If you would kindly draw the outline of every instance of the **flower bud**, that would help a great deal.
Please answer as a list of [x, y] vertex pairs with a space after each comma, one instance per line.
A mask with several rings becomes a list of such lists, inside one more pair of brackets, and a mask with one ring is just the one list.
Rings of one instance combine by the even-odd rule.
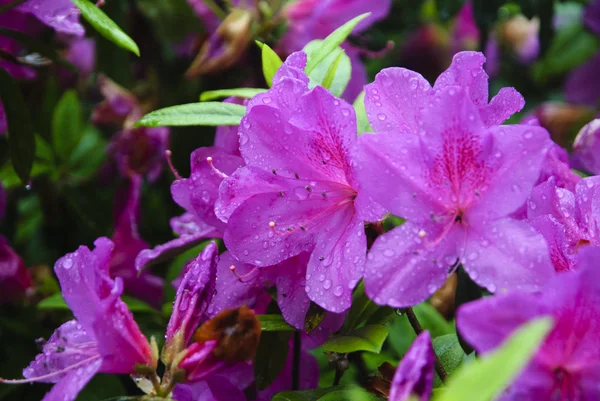
[[167, 327], [165, 351], [162, 359], [167, 363], [172, 362], [175, 355], [182, 351], [190, 341], [194, 332], [202, 319], [215, 291], [217, 266], [218, 262], [218, 250], [215, 242], [210, 242], [200, 255], [190, 263], [178, 288], [176, 298], [173, 305], [173, 311]]
[[600, 174], [600, 119], [594, 119], [580, 130], [574, 142], [572, 159], [575, 168], [580, 169], [595, 175]]
[[212, 35], [205, 42], [201, 48], [199, 53], [186, 73], [187, 78], [192, 78], [201, 75], [223, 70], [228, 68], [238, 61], [241, 56], [245, 51], [251, 39], [252, 35], [250, 31], [254, 17], [251, 10], [238, 8], [233, 10], [225, 19]]

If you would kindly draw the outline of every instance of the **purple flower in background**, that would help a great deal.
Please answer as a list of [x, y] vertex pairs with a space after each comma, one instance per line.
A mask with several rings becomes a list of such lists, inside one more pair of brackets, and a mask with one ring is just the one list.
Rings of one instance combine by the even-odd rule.
[[468, 304], [458, 310], [457, 325], [464, 338], [480, 353], [486, 353], [499, 346], [515, 329], [533, 318], [550, 315], [555, 321], [554, 327], [526, 369], [500, 399], [504, 401], [595, 400], [600, 398], [599, 376], [600, 372], [600, 290], [600, 271], [597, 267], [600, 249], [591, 247], [580, 251], [576, 272], [563, 273], [553, 278], [541, 292], [537, 294], [514, 292], [487, 298]]
[[133, 374], [137, 365], [147, 365], [154, 368], [156, 364], [149, 343], [138, 327], [126, 305], [120, 298], [123, 290], [123, 284], [120, 278], [114, 280], [109, 277], [109, 266], [113, 243], [105, 237], [95, 241], [96, 248], [92, 251], [82, 246], [76, 252], [66, 255], [56, 262], [55, 271], [61, 284], [63, 296], [76, 318], [58, 328], [50, 339], [44, 346], [43, 352], [22, 372], [26, 380], [4, 381], [8, 383], [31, 382], [35, 381], [56, 383], [50, 392], [44, 397], [44, 401], [73, 401], [79, 392], [97, 372], [116, 374]]
[[94, 39], [82, 38], [77, 38], [77, 39], [69, 41], [67, 51], [65, 55], [65, 59], [75, 66], [78, 70], [81, 77], [84, 79], [90, 76], [96, 65], [96, 43]]
[[506, 217], [524, 204], [540, 174], [541, 166], [551, 142], [546, 131], [539, 127], [519, 125], [497, 126], [523, 105], [523, 99], [513, 88], [503, 88], [489, 104], [487, 76], [482, 68], [484, 57], [479, 53], [463, 52], [455, 55], [453, 65], [438, 78], [433, 89], [420, 75], [408, 70], [397, 68], [383, 70], [366, 90], [367, 113], [376, 134], [364, 134], [359, 139], [357, 165], [359, 178], [367, 194], [395, 214], [406, 219], [406, 223], [379, 237], [370, 250], [365, 275], [366, 291], [375, 302], [396, 307], [410, 306], [423, 301], [436, 291], [460, 262], [475, 282], [491, 291], [513, 287], [535, 289], [551, 276], [553, 272], [544, 238], [527, 223]]
[[574, 270], [577, 253], [580, 247], [589, 245], [600, 246], [600, 205], [596, 199], [600, 199], [600, 177], [595, 176], [582, 179], [577, 184], [573, 192], [557, 186], [554, 177], [534, 188], [527, 203], [527, 216], [530, 222], [545, 238], [548, 244], [552, 263], [557, 271]]
[[[278, 45], [278, 51], [287, 55], [300, 50], [309, 42], [316, 39], [324, 39], [336, 29], [350, 20], [369, 11], [371, 14], [357, 25], [353, 32], [360, 33], [376, 22], [386, 17], [391, 10], [391, 0], [380, 0], [376, 2], [365, 0], [300, 0], [291, 3], [284, 9], [283, 14], [287, 21], [287, 30]], [[346, 41], [343, 46], [352, 63], [352, 72], [351, 79], [344, 93], [344, 99], [351, 102], [356, 98], [368, 81], [367, 72], [360, 59], [361, 49], [355, 48]]]
[[218, 217], [227, 222], [224, 240], [232, 256], [242, 262], [261, 267], [276, 265], [303, 252], [311, 253], [306, 274], [305, 290], [311, 300], [330, 311], [341, 312], [350, 306], [353, 287], [362, 276], [366, 250], [366, 238], [364, 232], [364, 221], [378, 220], [383, 213], [379, 206], [362, 194], [356, 180], [351, 151], [356, 141], [356, 120], [353, 108], [320, 87], [308, 91], [308, 79], [302, 72], [306, 62], [306, 54], [299, 52], [291, 55], [275, 76], [273, 86], [269, 91], [254, 97], [248, 104], [247, 113], [240, 126], [240, 149], [246, 165], [222, 182], [215, 211]]
[[[29, 272], [20, 256], [11, 248], [7, 240], [0, 234], [0, 304], [18, 299], [27, 293], [32, 287], [32, 280]], [[0, 184], [0, 198], [2, 189]], [[0, 203], [3, 202], [1, 198]]]
[[[597, 52], [593, 57], [577, 68], [571, 71], [565, 84], [565, 92], [566, 98], [569, 102], [579, 104], [584, 104], [595, 107], [600, 96], [600, 81], [597, 72], [600, 67], [600, 52]], [[583, 21], [588, 28], [597, 35], [600, 35], [600, 0], [592, 0], [584, 11]]]
[[215, 292], [218, 258], [218, 249], [215, 243], [211, 241], [199, 256], [190, 262], [187, 266], [182, 280], [178, 287], [172, 313], [166, 331], [166, 344], [163, 358], [170, 360], [189, 343], [194, 332], [202, 320], [206, 320], [206, 310], [212, 299]]
[[408, 401], [410, 400], [425, 401], [429, 400], [432, 392], [434, 377], [434, 353], [430, 335], [426, 330], [416, 338], [397, 368], [392, 381], [388, 401]]
[[600, 174], [600, 119], [595, 119], [583, 127], [579, 132], [573, 144], [573, 149], [572, 160], [575, 168], [586, 171], [592, 174]]
[[0, 221], [3, 220], [6, 212], [7, 202], [7, 194], [5, 189], [1, 182], [0, 184]]
[[121, 189], [117, 194], [117, 199], [115, 203], [115, 227], [112, 240], [115, 245], [110, 261], [110, 273], [113, 278], [122, 277], [126, 292], [156, 307], [160, 307], [163, 299], [163, 290], [164, 284], [162, 278], [146, 272], [138, 272], [135, 268], [135, 259], [140, 251], [147, 249], [149, 245], [139, 236], [138, 225], [140, 210], [140, 200], [142, 180], [140, 176], [132, 176], [125, 189]]

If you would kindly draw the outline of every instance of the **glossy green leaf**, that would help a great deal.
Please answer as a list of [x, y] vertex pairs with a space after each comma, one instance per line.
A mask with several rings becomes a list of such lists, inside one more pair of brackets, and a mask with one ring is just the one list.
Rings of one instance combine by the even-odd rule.
[[246, 108], [240, 105], [220, 102], [203, 102], [201, 103], [192, 103], [168, 107], [154, 111], [146, 115], [135, 124], [136, 127], [143, 126], [151, 127], [168, 126], [232, 126], [239, 125], [242, 117], [245, 115]]
[[373, 132], [373, 130], [368, 119], [364, 102], [365, 94], [364, 89], [357, 97], [354, 102], [353, 106], [355, 110], [357, 121], [357, 130], [359, 136], [366, 132]]
[[330, 352], [343, 353], [348, 353], [360, 351], [380, 352], [383, 344], [389, 333], [389, 329], [385, 326], [381, 325], [370, 325], [368, 326], [364, 326], [349, 333], [337, 336], [330, 339], [322, 345], [323, 349]]
[[552, 320], [548, 318], [540, 318], [525, 324], [514, 333], [497, 350], [461, 367], [451, 376], [444, 390], [434, 396], [434, 401], [490, 401], [502, 393], [519, 374], [533, 356], [546, 336], [553, 326]]
[[82, 129], [81, 108], [75, 90], [68, 90], [62, 97], [54, 110], [52, 122], [52, 141], [53, 147], [56, 153], [61, 160], [68, 160], [81, 139], [83, 135]]
[[68, 310], [69, 308], [65, 302], [64, 299], [60, 293], [56, 293], [56, 294], [44, 299], [38, 303], [37, 308], [40, 309], [55, 309]]
[[233, 89], [227, 89], [208, 91], [203, 92], [200, 96], [200, 101], [208, 101], [223, 98], [234, 97], [245, 98], [249, 99], [253, 97], [258, 94], [263, 93], [267, 91], [267, 89], [259, 88], [235, 88]]
[[90, 24], [90, 25], [104, 37], [118, 46], [130, 51], [138, 56], [140, 55], [139, 49], [136, 43], [113, 21], [99, 8], [93, 3], [88, 0], [71, 0], [81, 12], [81, 14]]
[[[329, 89], [330, 92], [336, 96], [341, 96], [347, 86], [351, 76], [351, 61], [342, 48], [337, 47], [320, 62], [308, 75], [310, 79], [310, 86], [313, 87], [319, 85]], [[313, 40], [306, 45], [303, 50], [308, 54], [314, 52], [323, 45], [323, 40]]]
[[257, 316], [261, 324], [261, 328], [263, 332], [274, 331], [295, 331], [295, 328], [289, 325], [281, 315], [270, 314], [268, 315], [259, 315]]
[[348, 313], [343, 327], [341, 332], [346, 332], [351, 331], [363, 325], [366, 321], [379, 307], [379, 306], [370, 299], [365, 292], [364, 282], [362, 279], [354, 290], [351, 308]]
[[19, 87], [11, 75], [4, 69], [0, 67], [0, 99], [3, 105], [8, 127], [8, 140], [10, 151], [10, 155], [12, 166], [23, 184], [27, 184], [29, 180], [35, 156], [35, 144], [34, 129], [30, 113], [27, 105]]
[[358, 23], [368, 16], [370, 15], [370, 13], [366, 13], [352, 19], [337, 29], [322, 41], [321, 45], [309, 53], [307, 53], [308, 58], [305, 72], [309, 75], [317, 66], [320, 62], [337, 48], [351, 33]]
[[448, 334], [434, 338], [432, 342], [435, 352], [442, 365], [448, 374], [451, 374], [459, 365], [465, 357], [465, 354], [459, 342], [456, 334]]
[[261, 332], [260, 342], [257, 351], [256, 358], [254, 362], [254, 374], [257, 388], [260, 390], [267, 388], [277, 377], [284, 367], [286, 362], [289, 351], [289, 343], [292, 333], [288, 332], [272, 331]]
[[431, 304], [424, 302], [414, 307], [413, 309], [419, 321], [424, 329], [428, 330], [433, 338], [444, 335], [454, 333], [455, 330], [452, 324], [444, 319], [444, 318]]
[[274, 75], [283, 63], [280, 57], [267, 45], [256, 40], [257, 44], [261, 49], [262, 68], [266, 83], [271, 88]]
[[98, 129], [93, 126], [89, 125], [83, 129], [82, 137], [70, 156], [68, 162], [69, 170], [69, 174], [77, 178], [84, 179], [89, 177], [96, 173], [101, 164], [105, 161], [107, 155], [105, 150], [107, 145], [106, 140], [102, 135]]

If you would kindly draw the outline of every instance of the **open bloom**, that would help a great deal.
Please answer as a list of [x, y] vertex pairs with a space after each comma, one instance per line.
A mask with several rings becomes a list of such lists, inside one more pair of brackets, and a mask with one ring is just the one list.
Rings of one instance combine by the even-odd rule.
[[573, 146], [573, 152], [572, 156], [574, 167], [588, 172], [592, 174], [600, 174], [600, 119], [595, 119], [582, 128], [575, 139]]
[[554, 318], [555, 326], [541, 346], [534, 358], [522, 374], [502, 397], [503, 401], [593, 400], [600, 399], [599, 377], [600, 373], [600, 296], [600, 270], [596, 267], [600, 253], [599, 248], [590, 248], [581, 251], [576, 272], [563, 273], [554, 278], [538, 294], [515, 292], [491, 297], [465, 305], [458, 311], [457, 325], [464, 338], [479, 352], [486, 353], [500, 345], [513, 331], [526, 322], [537, 317], [549, 315]]
[[497, 125], [523, 106], [523, 100], [514, 89], [505, 88], [488, 104], [487, 76], [482, 68], [483, 55], [472, 52], [457, 53], [450, 68], [438, 78], [433, 88], [419, 74], [400, 68], [386, 69], [379, 73], [375, 82], [367, 87], [366, 108], [375, 133], [362, 135], [359, 139], [357, 163], [358, 176], [367, 194], [395, 214], [406, 219], [406, 223], [377, 239], [370, 251], [365, 276], [366, 291], [377, 303], [400, 307], [409, 306], [423, 301], [444, 283], [449, 274], [461, 263], [474, 281], [492, 292], [503, 288], [518, 287], [535, 289], [553, 273], [544, 239], [529, 224], [506, 217], [524, 204], [540, 173], [541, 164], [551, 143], [545, 130], [539, 127], [519, 125]]
[[80, 247], [76, 252], [66, 255], [56, 262], [55, 271], [61, 284], [63, 296], [75, 316], [76, 320], [69, 321], [57, 329], [49, 341], [45, 343], [43, 351], [22, 373], [27, 380], [13, 382], [31, 382], [36, 381], [56, 383], [52, 390], [46, 394], [43, 401], [70, 401], [75, 399], [78, 393], [97, 372], [116, 374], [134, 374], [137, 365], [146, 365], [154, 368], [156, 364], [151, 348], [146, 338], [139, 329], [126, 305], [120, 298], [123, 288], [122, 279], [111, 279], [109, 273], [109, 261], [113, 246], [112, 242], [106, 238], [100, 238], [95, 242], [96, 248], [91, 251], [86, 247]]
[[221, 183], [219, 200], [215, 208], [216, 215], [227, 223], [224, 240], [232, 256], [242, 262], [260, 267], [271, 266], [304, 252], [310, 253], [306, 275], [305, 290], [311, 300], [330, 311], [341, 312], [350, 307], [352, 290], [362, 275], [366, 251], [364, 221], [375, 220], [380, 217], [381, 209], [361, 192], [357, 181], [351, 151], [356, 141], [356, 120], [353, 108], [320, 87], [308, 91], [308, 79], [303, 72], [307, 56], [300, 52], [291, 55], [273, 78], [274, 86], [267, 92], [256, 96], [249, 102], [246, 116], [242, 120], [239, 133], [241, 153], [246, 165]]
[[425, 401], [429, 400], [432, 392], [434, 377], [434, 353], [430, 335], [426, 330], [416, 338], [397, 368], [391, 384], [389, 396], [389, 401], [408, 401], [410, 400]]
[[577, 184], [573, 192], [557, 186], [554, 177], [534, 188], [527, 203], [527, 216], [530, 222], [544, 237], [548, 244], [552, 263], [557, 271], [571, 270], [575, 269], [577, 252], [582, 246], [591, 245], [600, 246], [600, 206], [596, 200], [600, 198], [600, 176], [582, 178]]

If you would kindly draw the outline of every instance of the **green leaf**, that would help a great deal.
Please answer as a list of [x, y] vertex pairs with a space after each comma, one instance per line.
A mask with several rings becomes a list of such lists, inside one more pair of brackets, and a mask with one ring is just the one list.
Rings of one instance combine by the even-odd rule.
[[[346, 88], [351, 76], [351, 61], [342, 48], [337, 47], [320, 62], [308, 75], [310, 79], [310, 87], [320, 85], [327, 89], [336, 96], [341, 96]], [[313, 52], [317, 49], [322, 46], [323, 40], [313, 40], [306, 45], [303, 50], [308, 54]]]
[[83, 130], [82, 136], [77, 146], [71, 154], [68, 161], [69, 172], [73, 177], [84, 179], [93, 175], [104, 161], [106, 157], [106, 141], [102, 136], [98, 129], [91, 125], [87, 125]]
[[448, 334], [454, 333], [455, 330], [452, 324], [444, 319], [439, 313], [431, 304], [424, 302], [414, 307], [413, 309], [422, 327], [430, 332], [432, 338]]
[[35, 143], [34, 130], [30, 113], [24, 98], [16, 82], [6, 70], [0, 68], [0, 99], [3, 105], [8, 127], [8, 140], [10, 151], [10, 155], [12, 166], [23, 184], [27, 184], [29, 180], [35, 156]]
[[281, 315], [270, 314], [268, 315], [259, 315], [257, 316], [260, 321], [261, 325], [261, 329], [263, 332], [274, 331], [295, 331], [295, 328], [289, 325]]
[[537, 62], [533, 67], [533, 75], [535, 80], [540, 83], [544, 83], [556, 76], [566, 73], [586, 61], [596, 53], [598, 44], [597, 38], [580, 24], [573, 24], [565, 27], [557, 32], [548, 50], [542, 59]]
[[246, 108], [240, 105], [220, 102], [204, 102], [202, 103], [193, 103], [173, 106], [157, 110], [146, 115], [135, 124], [136, 127], [143, 126], [149, 127], [170, 126], [232, 126], [239, 125], [242, 117], [245, 115]]
[[432, 342], [435, 352], [438, 358], [448, 374], [451, 374], [459, 365], [466, 356], [459, 342], [456, 334], [448, 334], [434, 338]]
[[275, 394], [271, 400], [272, 401], [367, 401], [382, 400], [373, 394], [367, 392], [363, 389], [359, 387], [350, 385], [341, 385], [325, 388], [321, 388], [299, 391], [286, 391]]
[[52, 140], [54, 150], [61, 160], [68, 160], [82, 138], [82, 124], [80, 103], [74, 90], [68, 90], [61, 98], [54, 111], [52, 122]]
[[261, 333], [261, 336], [254, 365], [254, 372], [257, 388], [260, 390], [267, 388], [277, 377], [284, 367], [286, 362], [289, 351], [289, 339], [292, 337], [290, 332], [267, 331]]
[[365, 94], [364, 89], [357, 97], [354, 102], [353, 106], [355, 110], [357, 121], [357, 130], [359, 136], [366, 132], [373, 132], [373, 130], [368, 119], [364, 102]]
[[257, 45], [261, 48], [261, 55], [263, 72], [266, 82], [269, 87], [272, 87], [272, 81], [275, 74], [280, 67], [283, 63], [280, 57], [267, 45], [261, 42], [256, 41]]
[[69, 308], [65, 302], [63, 297], [62, 297], [61, 293], [57, 293], [45, 299], [38, 303], [37, 308], [40, 309], [52, 309], [69, 310]]
[[208, 101], [218, 99], [220, 98], [235, 97], [251, 99], [256, 95], [267, 91], [267, 89], [259, 88], [236, 88], [232, 89], [224, 89], [220, 90], [208, 91], [203, 92], [200, 96], [200, 101]]
[[525, 324], [514, 333], [497, 350], [461, 367], [451, 376], [444, 390], [434, 397], [434, 401], [489, 401], [501, 394], [520, 373], [535, 353], [553, 325], [552, 318], [540, 318]]
[[352, 19], [337, 29], [324, 39], [319, 47], [314, 49], [311, 53], [307, 53], [308, 58], [307, 65], [305, 69], [306, 74], [309, 75], [320, 62], [337, 48], [351, 33], [358, 23], [368, 16], [370, 15], [370, 13], [366, 13]]
[[372, 301], [365, 293], [364, 281], [361, 280], [354, 291], [353, 294], [352, 304], [347, 316], [345, 323], [342, 329], [342, 332], [346, 332], [351, 331], [364, 324], [369, 317], [380, 307]]
[[381, 325], [370, 325], [362, 327], [351, 332], [334, 337], [325, 342], [322, 346], [326, 351], [340, 353], [348, 353], [360, 351], [380, 352], [383, 344], [389, 333], [389, 329], [385, 326]]
[[136, 43], [113, 21], [99, 8], [91, 2], [87, 0], [71, 0], [81, 12], [82, 16], [90, 23], [90, 25], [104, 37], [118, 46], [130, 51], [138, 56], [140, 55], [139, 49]]

